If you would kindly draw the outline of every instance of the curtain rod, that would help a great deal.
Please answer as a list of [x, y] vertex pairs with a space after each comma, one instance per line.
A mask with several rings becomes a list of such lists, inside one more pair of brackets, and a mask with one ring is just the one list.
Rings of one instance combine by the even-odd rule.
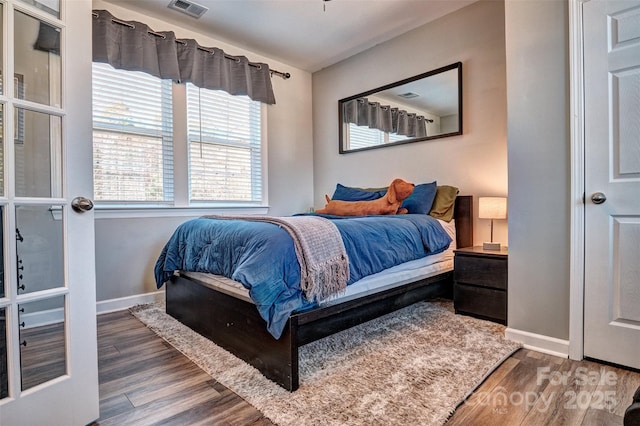
[[[273, 69], [269, 69], [271, 74], [275, 74], [281, 77], [286, 80], [290, 78], [291, 74], [287, 72], [284, 72]], [[132, 29], [135, 29], [135, 25], [131, 24], [131, 23], [114, 18], [112, 18], [111, 21], [118, 24], [126, 26]], [[166, 39], [165, 35], [149, 30], [148, 29], [147, 33], [161, 38]], [[203, 47], [197, 46], [197, 49], [213, 54], [214, 52], [211, 50]], [[256, 63], [248, 62], [249, 65], [260, 69], [261, 65]], [[238, 58], [231, 55], [225, 54], [224, 53], [224, 57], [228, 59], [236, 59]], [[184, 40], [176, 39], [175, 42], [185, 45], [187, 44]], [[95, 19], [99, 17], [98, 13], [92, 11], [92, 15]]]

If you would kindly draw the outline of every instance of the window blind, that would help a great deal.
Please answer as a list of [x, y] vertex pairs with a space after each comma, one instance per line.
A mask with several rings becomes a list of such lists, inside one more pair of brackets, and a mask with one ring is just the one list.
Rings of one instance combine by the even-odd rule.
[[261, 123], [261, 104], [244, 96], [233, 96], [221, 91], [201, 89], [189, 83], [187, 87], [187, 123], [189, 147], [189, 167], [190, 201], [243, 201], [258, 202], [262, 200]]
[[93, 142], [94, 164], [94, 197], [95, 201], [126, 202], [171, 202], [173, 198], [173, 123], [171, 85], [171, 80], [163, 80], [144, 73], [113, 69], [109, 64], [93, 63]]
[[349, 141], [349, 149], [357, 149], [376, 145], [380, 145], [385, 142], [384, 133], [377, 129], [370, 128], [365, 126], [358, 126], [350, 122], [348, 127], [349, 135], [348, 139]]

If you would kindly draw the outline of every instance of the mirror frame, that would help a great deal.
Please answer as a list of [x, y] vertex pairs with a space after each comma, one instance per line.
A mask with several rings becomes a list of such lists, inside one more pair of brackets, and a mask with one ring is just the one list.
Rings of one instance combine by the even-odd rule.
[[[343, 154], [387, 147], [428, 140], [432, 140], [451, 136], [462, 135], [463, 131], [463, 126], [462, 65], [461, 61], [436, 69], [411, 77], [342, 99], [338, 100], [339, 146], [339, 154]], [[457, 69], [458, 75], [458, 131], [430, 136], [414, 138], [409, 138], [404, 140], [366, 147], [354, 149], [344, 149], [345, 136], [344, 131], [344, 109], [343, 105], [347, 102], [358, 98], [371, 95], [375, 93], [416, 81], [437, 74]]]

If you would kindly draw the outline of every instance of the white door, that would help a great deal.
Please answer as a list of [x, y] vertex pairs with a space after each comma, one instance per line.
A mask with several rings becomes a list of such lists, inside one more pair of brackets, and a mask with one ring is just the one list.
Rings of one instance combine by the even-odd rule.
[[0, 247], [0, 365], [0, 425], [86, 425], [99, 417], [97, 361], [93, 211], [78, 213], [72, 209], [72, 200], [78, 196], [92, 197], [91, 70], [91, 0], [10, 0], [1, 3], [2, 49], [0, 72], [2, 76], [0, 101], [2, 110], [2, 182], [0, 186], [1, 232], [3, 243]]
[[584, 3], [584, 22], [585, 154], [585, 280], [584, 342], [584, 356], [640, 369], [640, 0], [618, 1], [592, 0]]

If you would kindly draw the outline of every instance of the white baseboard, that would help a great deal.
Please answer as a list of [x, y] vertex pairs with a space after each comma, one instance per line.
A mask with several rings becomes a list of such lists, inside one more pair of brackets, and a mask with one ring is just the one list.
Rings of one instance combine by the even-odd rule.
[[19, 316], [20, 322], [24, 324], [23, 328], [27, 329], [61, 323], [64, 321], [64, 308], [55, 308], [52, 309], [27, 313], [21, 313]]
[[510, 340], [521, 342], [524, 348], [533, 350], [547, 354], [564, 358], [568, 358], [569, 350], [569, 341], [515, 329], [511, 328], [507, 328], [505, 331], [505, 337]]
[[[97, 314], [102, 314], [117, 311], [124, 310], [136, 305], [160, 302], [164, 300], [165, 294], [164, 290], [158, 291], [102, 301], [96, 303]], [[60, 323], [64, 321], [64, 308], [56, 308], [54, 309], [21, 314], [19, 319], [25, 323], [24, 329], [26, 329]]]
[[103, 314], [123, 310], [139, 304], [146, 304], [164, 301], [165, 293], [163, 289], [158, 291], [135, 295], [119, 298], [101, 301], [97, 302], [96, 306], [97, 314]]

